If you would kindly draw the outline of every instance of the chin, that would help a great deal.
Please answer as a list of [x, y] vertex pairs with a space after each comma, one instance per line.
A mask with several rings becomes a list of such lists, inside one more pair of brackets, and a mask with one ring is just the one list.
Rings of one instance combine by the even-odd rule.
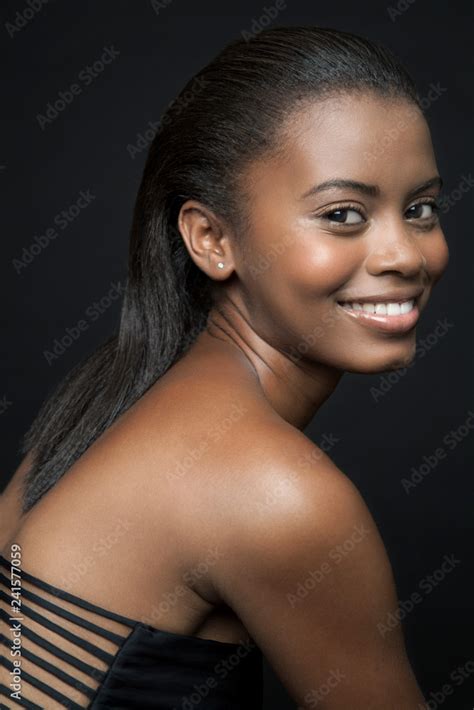
[[361, 358], [358, 362], [354, 362], [345, 370], [348, 372], [364, 374], [374, 374], [392, 371], [407, 367], [414, 361], [416, 354], [416, 339], [413, 337], [412, 341], [408, 344], [400, 345], [397, 347], [393, 347], [392, 352], [388, 352], [388, 348], [384, 347], [378, 355], [373, 350], [367, 354], [367, 358]]

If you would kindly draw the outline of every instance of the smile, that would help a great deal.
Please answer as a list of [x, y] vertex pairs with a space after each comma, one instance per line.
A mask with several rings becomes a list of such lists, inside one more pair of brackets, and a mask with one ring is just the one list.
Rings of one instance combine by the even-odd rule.
[[411, 329], [418, 320], [420, 314], [415, 298], [402, 301], [378, 303], [374, 302], [366, 302], [362, 303], [354, 302], [338, 302], [338, 306], [349, 316], [357, 320], [362, 324], [385, 332], [398, 333], [403, 333]]
[[404, 302], [382, 303], [359, 303], [355, 302], [351, 303], [347, 302], [340, 302], [343, 307], [358, 311], [362, 310], [367, 313], [374, 314], [378, 314], [392, 316], [396, 316], [407, 313], [413, 310], [415, 303], [415, 299], [410, 299]]

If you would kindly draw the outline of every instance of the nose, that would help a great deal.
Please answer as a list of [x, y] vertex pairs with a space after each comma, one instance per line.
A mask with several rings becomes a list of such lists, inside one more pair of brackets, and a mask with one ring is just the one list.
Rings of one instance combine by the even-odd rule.
[[386, 224], [372, 234], [373, 240], [370, 240], [371, 247], [366, 262], [367, 271], [374, 276], [386, 272], [395, 272], [406, 277], [415, 276], [425, 268], [427, 261], [420, 247], [420, 241], [423, 237], [422, 233], [414, 234], [407, 230], [406, 226], [399, 223], [391, 226]]

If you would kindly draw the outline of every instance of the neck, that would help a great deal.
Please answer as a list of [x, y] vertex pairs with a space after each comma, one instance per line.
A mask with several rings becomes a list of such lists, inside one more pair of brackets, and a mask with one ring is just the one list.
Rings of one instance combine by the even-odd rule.
[[225, 348], [230, 356], [244, 356], [251, 368], [265, 397], [277, 414], [292, 425], [301, 430], [307, 426], [317, 411], [333, 392], [342, 376], [342, 371], [323, 364], [307, 360], [302, 356], [296, 358], [270, 344], [257, 334], [240, 310], [231, 301], [227, 300], [224, 304], [212, 308], [209, 314], [206, 327], [196, 341], [196, 345], [212, 350]]

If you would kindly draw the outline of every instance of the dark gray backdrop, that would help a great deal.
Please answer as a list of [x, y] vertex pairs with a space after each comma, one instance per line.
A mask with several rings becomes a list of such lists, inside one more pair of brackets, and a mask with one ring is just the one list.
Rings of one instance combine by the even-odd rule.
[[[474, 402], [472, 382], [472, 290], [473, 238], [469, 214], [472, 207], [472, 6], [470, 2], [436, 3], [429, 0], [313, 3], [302, 0], [259, 2], [252, 1], [132, 0], [89, 2], [26, 0], [2, 3], [0, 32], [3, 85], [3, 122], [0, 175], [4, 204], [1, 235], [3, 301], [2, 375], [0, 384], [1, 466], [2, 489], [19, 463], [18, 442], [47, 393], [74, 364], [98, 345], [117, 326], [121, 291], [125, 279], [128, 235], [134, 201], [152, 131], [162, 111], [188, 79], [231, 38], [266, 27], [272, 14], [274, 24], [317, 24], [355, 32], [385, 42], [404, 60], [426, 98], [439, 169], [446, 185], [441, 217], [451, 254], [448, 270], [438, 285], [418, 327], [419, 349], [412, 368], [385, 375], [347, 375], [306, 432], [317, 443], [328, 445], [330, 455], [359, 488], [379, 526], [394, 569], [410, 659], [431, 708], [471, 710], [474, 705], [474, 661], [472, 607], [473, 450]], [[295, 707], [270, 670], [266, 667], [266, 709]]]

